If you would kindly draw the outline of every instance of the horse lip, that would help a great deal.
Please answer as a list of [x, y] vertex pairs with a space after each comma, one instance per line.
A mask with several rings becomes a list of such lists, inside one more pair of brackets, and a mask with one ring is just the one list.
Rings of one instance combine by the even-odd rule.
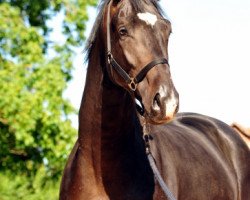
[[158, 125], [165, 124], [170, 122], [175, 118], [176, 112], [172, 113], [171, 115], [167, 115], [163, 117], [159, 117], [158, 115], [158, 117], [151, 114], [146, 111], [145, 112], [143, 115], [143, 116], [147, 122], [154, 125]]

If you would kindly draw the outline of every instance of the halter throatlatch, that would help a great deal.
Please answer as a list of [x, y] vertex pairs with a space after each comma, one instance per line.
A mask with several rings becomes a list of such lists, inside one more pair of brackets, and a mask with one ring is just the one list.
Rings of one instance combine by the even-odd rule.
[[112, 67], [111, 70], [114, 69], [124, 80], [128, 86], [132, 91], [135, 91], [137, 88], [138, 83], [140, 83], [145, 77], [149, 70], [150, 70], [154, 67], [159, 64], [168, 64], [168, 60], [166, 58], [162, 58], [154, 60], [148, 64], [138, 73], [136, 77], [131, 77], [118, 63], [114, 58], [111, 52], [111, 47], [110, 28], [110, 8], [112, 4], [112, 0], [111, 0], [108, 6], [107, 19], [107, 54], [108, 64]]

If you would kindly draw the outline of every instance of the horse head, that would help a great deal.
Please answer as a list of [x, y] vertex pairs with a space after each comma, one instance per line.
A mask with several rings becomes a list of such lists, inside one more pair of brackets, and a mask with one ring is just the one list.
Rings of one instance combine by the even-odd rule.
[[154, 124], [160, 124], [170, 121], [174, 116], [178, 109], [179, 101], [178, 94], [173, 83], [168, 62], [168, 41], [171, 31], [171, 25], [169, 21], [164, 18], [156, 1], [152, 0], [111, 0], [108, 4], [105, 13], [103, 26], [103, 30], [106, 34], [107, 64], [107, 70], [111, 81], [129, 91], [136, 100], [139, 105], [141, 115], [143, 115], [147, 122]]

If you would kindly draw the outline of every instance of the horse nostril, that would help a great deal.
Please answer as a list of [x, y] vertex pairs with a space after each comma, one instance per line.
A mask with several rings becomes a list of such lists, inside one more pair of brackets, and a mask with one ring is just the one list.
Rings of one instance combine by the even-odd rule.
[[157, 93], [154, 98], [153, 101], [154, 108], [158, 107], [159, 109], [161, 105], [160, 99], [160, 95], [161, 94]]

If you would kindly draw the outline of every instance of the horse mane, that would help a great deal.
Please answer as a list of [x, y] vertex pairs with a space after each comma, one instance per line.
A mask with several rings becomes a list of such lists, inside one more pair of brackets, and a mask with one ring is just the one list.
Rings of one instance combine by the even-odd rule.
[[[90, 56], [95, 42], [98, 36], [99, 31], [102, 26], [103, 18], [106, 5], [111, 1], [109, 0], [101, 0], [99, 4], [97, 9], [99, 10], [95, 21], [89, 37], [87, 40], [86, 45], [84, 51], [86, 54], [85, 60], [86, 62], [89, 61]], [[148, 4], [153, 4], [153, 5], [157, 10], [160, 14], [162, 16], [165, 18], [167, 18], [167, 16], [159, 5], [158, 0], [131, 0], [130, 2], [132, 6], [132, 7], [135, 11], [136, 12], [144, 12], [145, 10], [144, 6], [142, 2], [146, 2]]]

